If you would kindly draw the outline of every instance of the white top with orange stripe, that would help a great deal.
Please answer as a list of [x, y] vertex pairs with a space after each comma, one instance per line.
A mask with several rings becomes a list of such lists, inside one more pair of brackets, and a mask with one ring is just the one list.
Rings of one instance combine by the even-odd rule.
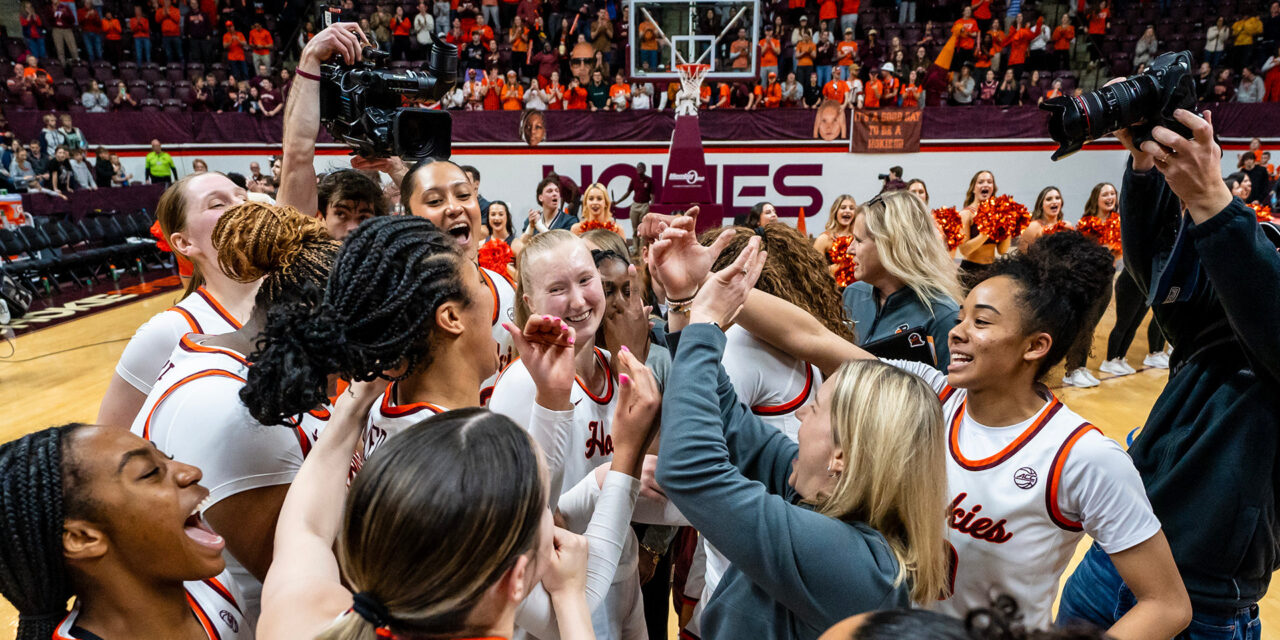
[[[817, 368], [793, 357], [756, 338], [741, 326], [735, 325], [725, 331], [726, 341], [722, 364], [735, 389], [739, 401], [748, 406], [763, 423], [776, 427], [794, 441], [798, 441], [799, 420], [796, 415], [799, 409], [814, 402], [823, 377]], [[702, 549], [698, 557], [705, 557], [705, 566], [697, 568], [704, 580], [700, 598], [687, 628], [695, 636], [700, 635], [700, 622], [701, 614], [730, 564], [720, 552], [700, 538], [699, 544]]]
[[516, 357], [514, 342], [509, 332], [501, 324], [505, 322], [514, 324], [515, 287], [507, 276], [481, 267], [481, 276], [494, 298], [495, 303], [492, 324], [492, 335], [497, 344], [499, 355], [498, 370], [481, 384], [481, 405], [487, 405], [500, 374]]
[[119, 376], [144, 394], [148, 394], [159, 376], [161, 369], [181, 337], [189, 333], [212, 335], [232, 332], [240, 328], [242, 324], [202, 286], [173, 307], [154, 316], [138, 328], [121, 355], [115, 370]]
[[[254, 636], [253, 630], [241, 610], [239, 593], [225, 572], [217, 577], [199, 581], [189, 581], [184, 583], [188, 603], [193, 613], [203, 627], [211, 640], [252, 640]], [[53, 640], [101, 640], [96, 635], [75, 627], [80, 609], [78, 599], [72, 610], [57, 627], [52, 636]]]
[[395, 390], [398, 384], [393, 382], [386, 389], [375, 406], [371, 410], [362, 435], [362, 446], [353, 456], [349, 479], [353, 479], [370, 455], [392, 436], [434, 415], [448, 410], [428, 402], [395, 404]]
[[[155, 443], [158, 448], [182, 462], [199, 467], [204, 475], [201, 482], [210, 492], [208, 506], [232, 496], [250, 490], [290, 483], [328, 418], [328, 412], [322, 409], [306, 414], [290, 426], [265, 426], [255, 421], [239, 398], [249, 366], [244, 356], [231, 350], [201, 345], [190, 335], [181, 337], [131, 428], [134, 433]], [[243, 608], [251, 624], [257, 619], [261, 584], [228, 552], [224, 552], [229, 572], [244, 595]]]
[[1028, 628], [1049, 628], [1051, 611], [1061, 576], [1084, 533], [1088, 533], [1110, 555], [1125, 550], [1154, 537], [1161, 529], [1132, 461], [1122, 447], [1072, 411], [1044, 388], [1045, 406], [1032, 417], [1016, 425], [994, 428], [974, 422], [966, 410], [967, 392], [946, 385], [946, 376], [930, 366], [906, 361], [886, 361], [923, 378], [939, 393], [947, 428], [949, 503], [947, 520], [949, 541], [953, 549], [953, 596], [935, 606], [940, 611], [960, 618], [974, 608], [990, 606], [995, 594], [1007, 594], [1016, 599]]

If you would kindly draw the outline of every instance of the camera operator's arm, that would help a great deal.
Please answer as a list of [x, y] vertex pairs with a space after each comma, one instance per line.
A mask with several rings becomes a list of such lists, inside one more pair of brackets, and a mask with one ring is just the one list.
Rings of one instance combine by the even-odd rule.
[[278, 204], [292, 206], [307, 215], [314, 215], [318, 206], [314, 160], [316, 139], [320, 129], [320, 82], [314, 78], [320, 77], [320, 64], [337, 54], [350, 64], [360, 60], [362, 47], [368, 43], [358, 25], [353, 23], [335, 23], [318, 34], [303, 48], [297, 68], [296, 78], [288, 96], [284, 119], [283, 165], [277, 199]]
[[1255, 367], [1264, 367], [1272, 379], [1280, 379], [1280, 335], [1275, 330], [1275, 318], [1280, 316], [1280, 258], [1275, 245], [1263, 235], [1253, 211], [1231, 195], [1220, 176], [1221, 149], [1213, 139], [1211, 113], [1205, 112], [1203, 120], [1184, 110], [1177, 110], [1173, 116], [1193, 133], [1190, 141], [1165, 127], [1156, 127], [1152, 134], [1154, 140], [1142, 143], [1141, 149], [1152, 155], [1169, 188], [1183, 203], [1194, 224], [1187, 232], [1194, 243], [1201, 263], [1239, 343]]

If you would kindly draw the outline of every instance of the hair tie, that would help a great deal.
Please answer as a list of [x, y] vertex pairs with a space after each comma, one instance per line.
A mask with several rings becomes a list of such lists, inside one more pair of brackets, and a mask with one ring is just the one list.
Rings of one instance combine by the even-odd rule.
[[353, 595], [353, 603], [352, 610], [380, 630], [389, 626], [390, 622], [390, 614], [386, 607], [381, 604], [370, 592], [360, 592]]
[[68, 614], [67, 610], [61, 611], [53, 611], [37, 614], [29, 614], [19, 613], [19, 622], [24, 622], [33, 624], [48, 623], [59, 624]]
[[755, 234], [759, 236], [763, 239], [765, 236], [765, 227], [761, 226], [754, 227]]

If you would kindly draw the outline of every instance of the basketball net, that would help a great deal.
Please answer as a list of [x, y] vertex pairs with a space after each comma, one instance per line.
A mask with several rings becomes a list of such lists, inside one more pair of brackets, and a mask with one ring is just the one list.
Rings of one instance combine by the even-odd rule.
[[676, 69], [679, 75], [682, 88], [676, 97], [675, 113], [677, 117], [684, 115], [697, 117], [697, 109], [700, 102], [700, 92], [701, 86], [711, 67], [707, 64], [695, 63], [676, 64]]

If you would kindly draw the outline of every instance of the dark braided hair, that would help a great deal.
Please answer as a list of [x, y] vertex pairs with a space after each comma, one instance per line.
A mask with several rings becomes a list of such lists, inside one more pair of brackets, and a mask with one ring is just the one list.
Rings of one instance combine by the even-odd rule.
[[75, 487], [76, 477], [69, 460], [67, 442], [72, 433], [86, 425], [74, 423], [36, 432], [0, 446], [0, 512], [3, 516], [4, 544], [0, 544], [0, 593], [20, 612], [16, 640], [47, 640], [67, 613], [66, 604], [73, 592], [63, 553], [62, 534], [66, 518], [84, 515], [89, 508], [89, 502], [72, 498], [63, 487]]
[[431, 364], [430, 342], [434, 334], [436, 308], [450, 300], [470, 304], [459, 270], [472, 265], [464, 259], [454, 239], [426, 219], [413, 216], [387, 216], [366, 220], [345, 239], [321, 301], [316, 304], [284, 304], [272, 309], [256, 351], [249, 358], [253, 364], [240, 395], [254, 417], [264, 424], [276, 424], [326, 402], [327, 375], [338, 373], [351, 380], [366, 381], [385, 376], [384, 372], [404, 366], [403, 378]]
[[1111, 286], [1114, 273], [1113, 257], [1108, 249], [1076, 231], [1065, 231], [1041, 237], [1025, 251], [1006, 254], [990, 265], [966, 277], [965, 288], [971, 289], [987, 279], [1003, 276], [1014, 280], [1019, 286], [1017, 297], [1027, 319], [1024, 329], [1027, 333], [1046, 332], [1052, 337], [1052, 346], [1037, 368], [1036, 377], [1041, 377], [1062, 360], [1100, 296]]

